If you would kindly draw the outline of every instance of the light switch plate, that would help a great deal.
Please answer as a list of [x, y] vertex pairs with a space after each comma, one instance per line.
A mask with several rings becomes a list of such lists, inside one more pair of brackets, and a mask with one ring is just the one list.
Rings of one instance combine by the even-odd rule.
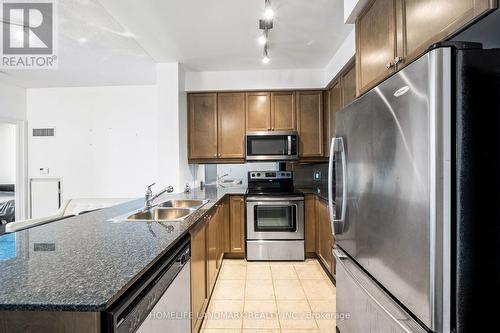
[[317, 181], [321, 180], [321, 171], [317, 170], [318, 171], [314, 171], [313, 179], [316, 181]]
[[38, 169], [40, 170], [40, 174], [49, 174], [50, 171], [49, 168], [45, 167], [45, 168], [43, 167]]

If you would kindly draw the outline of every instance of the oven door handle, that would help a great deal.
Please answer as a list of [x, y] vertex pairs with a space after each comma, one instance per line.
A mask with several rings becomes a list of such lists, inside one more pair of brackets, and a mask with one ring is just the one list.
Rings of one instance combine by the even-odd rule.
[[247, 197], [247, 202], [260, 202], [258, 203], [267, 202], [286, 202], [284, 203], [299, 201], [304, 201], [304, 197], [266, 197], [261, 196], [257, 197]]
[[291, 202], [275, 201], [271, 202], [267, 201], [266, 202], [262, 201], [253, 201], [249, 203], [249, 206], [296, 206], [300, 203], [298, 202]]

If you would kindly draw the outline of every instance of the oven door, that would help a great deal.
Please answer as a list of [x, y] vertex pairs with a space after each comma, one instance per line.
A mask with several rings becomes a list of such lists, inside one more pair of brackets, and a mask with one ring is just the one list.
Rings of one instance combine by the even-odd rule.
[[247, 239], [252, 240], [280, 240], [284, 239], [291, 240], [304, 240], [304, 197], [247, 197]]
[[250, 161], [270, 161], [293, 160], [298, 160], [298, 135], [294, 132], [282, 131], [268, 132], [263, 132], [247, 132], [246, 137], [246, 159]]

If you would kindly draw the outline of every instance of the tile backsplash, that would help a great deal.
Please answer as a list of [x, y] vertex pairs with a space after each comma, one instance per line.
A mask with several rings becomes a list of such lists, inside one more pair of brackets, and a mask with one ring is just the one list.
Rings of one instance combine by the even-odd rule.
[[[289, 163], [286, 169], [294, 171], [294, 183], [296, 187], [322, 187], [326, 188], [328, 184], [328, 163], [309, 164]], [[319, 179], [315, 179], [315, 173], [319, 173]]]
[[253, 163], [238, 164], [217, 164], [217, 178], [227, 174], [226, 179], [242, 179], [242, 185], [246, 186], [248, 182], [247, 181], [248, 171], [271, 171], [278, 170], [278, 163], [271, 162], [261, 163]]

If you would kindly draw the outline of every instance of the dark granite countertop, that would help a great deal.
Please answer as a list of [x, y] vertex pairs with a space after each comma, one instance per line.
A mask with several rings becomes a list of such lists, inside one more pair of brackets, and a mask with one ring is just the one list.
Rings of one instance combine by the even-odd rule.
[[[109, 219], [143, 207], [144, 200], [140, 199], [97, 211], [35, 227], [0, 237], [0, 310], [78, 311], [103, 311], [119, 297], [181, 238], [213, 205], [227, 194], [245, 194], [246, 188], [207, 188], [203, 191], [197, 189], [189, 194], [167, 194], [160, 197], [157, 201], [164, 201], [168, 199], [210, 199], [208, 203], [183, 222], [158, 223], [132, 222], [110, 222]], [[174, 228], [164, 228], [169, 225]]]
[[321, 199], [328, 201], [328, 191], [327, 187], [320, 186], [317, 186], [313, 187], [300, 187], [294, 188], [297, 190], [305, 194], [314, 194], [318, 196]]
[[[175, 245], [208, 210], [226, 195], [245, 195], [246, 187], [227, 188], [215, 187], [206, 187], [204, 191], [197, 189], [188, 194], [166, 194], [157, 199], [157, 203], [171, 199], [210, 199], [208, 203], [182, 222], [157, 223], [133, 222], [111, 222], [110, 219], [144, 207], [144, 199], [139, 199], [108, 208], [54, 222], [13, 233], [0, 236], [0, 310], [75, 311], [103, 311], [117, 299], [159, 259]], [[327, 200], [327, 190], [319, 187], [297, 189], [306, 194], [315, 194], [323, 199]]]

